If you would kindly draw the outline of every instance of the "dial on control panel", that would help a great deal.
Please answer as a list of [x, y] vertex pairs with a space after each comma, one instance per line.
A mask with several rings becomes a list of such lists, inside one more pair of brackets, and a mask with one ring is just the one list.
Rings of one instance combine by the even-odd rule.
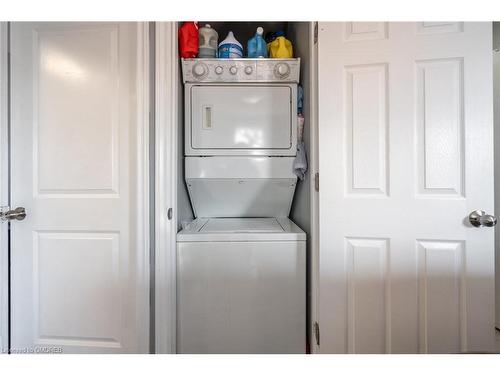
[[274, 72], [276, 77], [283, 79], [289, 76], [290, 72], [290, 66], [286, 63], [278, 63], [275, 67]]
[[198, 78], [200, 78], [204, 76], [208, 73], [208, 68], [204, 63], [200, 62], [194, 65], [192, 71], [193, 69], [193, 75]]
[[244, 70], [247, 75], [250, 75], [253, 71], [253, 70], [252, 66], [246, 66]]
[[223, 67], [221, 66], [217, 66], [215, 69], [215, 73], [219, 75], [222, 74], [223, 70]]
[[229, 70], [232, 75], [238, 74], [237, 73], [238, 70], [236, 66], [231, 66]]

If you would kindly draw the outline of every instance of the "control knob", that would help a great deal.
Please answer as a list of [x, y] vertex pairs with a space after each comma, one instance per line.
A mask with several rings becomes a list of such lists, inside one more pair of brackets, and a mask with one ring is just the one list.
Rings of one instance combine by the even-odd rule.
[[204, 63], [198, 62], [193, 67], [193, 74], [196, 78], [200, 79], [204, 77], [208, 72], [208, 68], [207, 67]]
[[237, 70], [238, 70], [236, 66], [231, 66], [229, 70], [232, 75], [236, 75], [237, 74]]
[[221, 66], [217, 66], [215, 69], [215, 73], [219, 75], [222, 74], [223, 70], [223, 67]]
[[290, 72], [290, 66], [286, 63], [278, 63], [275, 67], [274, 71], [276, 76], [281, 79], [283, 79], [289, 76]]
[[246, 66], [244, 70], [247, 75], [248, 75], [252, 74], [253, 70], [252, 66]]

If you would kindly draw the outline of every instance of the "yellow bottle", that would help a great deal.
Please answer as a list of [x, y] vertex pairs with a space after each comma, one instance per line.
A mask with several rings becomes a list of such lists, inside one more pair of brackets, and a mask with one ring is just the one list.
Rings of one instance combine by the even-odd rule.
[[269, 56], [272, 58], [293, 58], [293, 48], [292, 43], [283, 36], [280, 36], [268, 44]]

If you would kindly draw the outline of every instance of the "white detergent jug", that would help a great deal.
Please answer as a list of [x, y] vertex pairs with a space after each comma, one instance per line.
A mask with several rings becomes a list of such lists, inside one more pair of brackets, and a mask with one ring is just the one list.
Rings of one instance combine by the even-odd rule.
[[239, 58], [243, 57], [243, 48], [241, 44], [236, 40], [232, 31], [230, 31], [227, 36], [219, 45], [219, 58]]
[[203, 58], [213, 58], [217, 57], [218, 37], [218, 33], [208, 24], [207, 24], [199, 29], [199, 50], [198, 57]]

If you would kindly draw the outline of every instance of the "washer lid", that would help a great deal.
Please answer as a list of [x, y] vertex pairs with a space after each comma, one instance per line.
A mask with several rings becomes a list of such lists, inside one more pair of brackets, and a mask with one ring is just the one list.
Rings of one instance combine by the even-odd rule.
[[216, 242], [259, 241], [305, 241], [306, 237], [304, 232], [288, 218], [197, 218], [189, 224], [177, 234], [177, 242], [203, 242], [212, 241]]
[[200, 230], [200, 233], [274, 233], [283, 233], [284, 230], [275, 218], [210, 218]]

